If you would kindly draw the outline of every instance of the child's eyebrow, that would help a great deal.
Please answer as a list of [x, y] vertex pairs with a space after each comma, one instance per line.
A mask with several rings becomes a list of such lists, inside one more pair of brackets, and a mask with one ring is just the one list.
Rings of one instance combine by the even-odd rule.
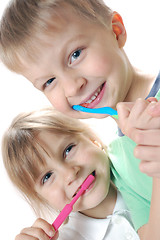
[[56, 144], [56, 147], [55, 145], [53, 149], [53, 147], [48, 149], [46, 147], [45, 148], [43, 144], [44, 143], [40, 144], [42, 149], [43, 149], [43, 153], [48, 157], [50, 158], [55, 157], [55, 156], [58, 152], [58, 156], [59, 154], [61, 155], [68, 144], [69, 144], [75, 140], [75, 135], [67, 134], [60, 133], [60, 134], [57, 133], [60, 138]]
[[83, 34], [79, 34], [77, 35], [76, 35], [69, 39], [66, 43], [66, 45], [72, 43], [72, 42], [76, 42], [77, 40], [77, 42], [85, 38], [85, 35]]
[[56, 146], [56, 150], [60, 153], [63, 152], [63, 151], [66, 147], [67, 145], [74, 141], [74, 136], [68, 135], [61, 135], [63, 136], [62, 141], [61, 139], [57, 147]]

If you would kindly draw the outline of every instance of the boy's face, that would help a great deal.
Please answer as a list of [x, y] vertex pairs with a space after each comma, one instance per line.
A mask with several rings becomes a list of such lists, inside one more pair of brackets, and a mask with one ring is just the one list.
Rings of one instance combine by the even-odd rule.
[[126, 59], [123, 51], [112, 30], [96, 23], [92, 23], [73, 13], [68, 13], [65, 20], [57, 21], [53, 30], [52, 36], [45, 36], [44, 38], [45, 42], [43, 46], [40, 46], [40, 53], [36, 63], [26, 62], [23, 75], [31, 81], [35, 87], [42, 91], [57, 110], [75, 118], [86, 118], [93, 117], [100, 118], [106, 115], [91, 114], [78, 112], [72, 109], [73, 105], [82, 104], [80, 105], [95, 108], [106, 106], [114, 108], [119, 101], [123, 101], [126, 97], [129, 86], [127, 79], [128, 79], [128, 75]]
[[44, 157], [46, 161], [46, 165], [41, 169], [41, 173], [39, 177], [36, 182], [35, 189], [53, 208], [57, 210], [61, 210], [66, 204], [70, 202], [77, 191], [86, 178], [91, 174], [95, 174], [95, 180], [90, 186], [88, 190], [83, 194], [74, 206], [73, 211], [85, 211], [86, 209], [95, 208], [101, 204], [101, 203], [107, 196], [110, 184], [110, 170], [109, 161], [105, 152], [98, 146], [92, 141], [86, 137], [81, 135], [76, 136], [62, 135], [57, 135], [47, 132], [43, 132], [39, 135], [38, 139], [45, 152]]

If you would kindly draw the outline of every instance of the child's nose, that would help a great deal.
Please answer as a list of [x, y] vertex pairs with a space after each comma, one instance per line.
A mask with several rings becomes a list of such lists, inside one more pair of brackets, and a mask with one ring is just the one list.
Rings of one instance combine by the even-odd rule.
[[76, 166], [75, 167], [67, 168], [64, 173], [64, 177], [65, 185], [68, 186], [72, 184], [76, 179], [78, 175], [80, 168], [81, 167]]
[[76, 95], [80, 94], [80, 93], [83, 89], [85, 87], [86, 83], [87, 82], [85, 78], [81, 77], [75, 78], [77, 77], [69, 76], [66, 78], [65, 79], [62, 84], [63, 84], [64, 91], [65, 93], [65, 97], [69, 98], [70, 97], [76, 96]]

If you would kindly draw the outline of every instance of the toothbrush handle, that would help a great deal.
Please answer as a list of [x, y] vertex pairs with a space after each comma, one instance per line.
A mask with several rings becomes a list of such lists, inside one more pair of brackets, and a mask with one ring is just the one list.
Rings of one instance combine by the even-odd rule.
[[54, 228], [56, 232], [58, 229], [68, 216], [71, 212], [73, 210], [73, 206], [74, 204], [82, 194], [85, 190], [83, 187], [82, 185], [82, 187], [76, 195], [68, 205], [67, 203], [60, 213], [53, 223], [52, 225]]
[[71, 212], [73, 208], [70, 204], [69, 204], [65, 205], [65, 206], [58, 216], [52, 224], [52, 225], [54, 228], [56, 232], [58, 229], [68, 216]]
[[95, 108], [88, 108], [78, 105], [74, 105], [71, 107], [75, 110], [85, 112], [91, 113], [102, 114], [108, 114], [112, 116], [113, 114], [114, 116], [118, 114], [117, 111], [109, 107]]
[[94, 176], [93, 175], [89, 175], [83, 183], [80, 189], [76, 195], [68, 205], [67, 203], [60, 213], [53, 223], [52, 225], [54, 228], [56, 232], [58, 229], [68, 216], [71, 212], [73, 210], [73, 206], [74, 204], [83, 193], [90, 185], [93, 181], [94, 180]]

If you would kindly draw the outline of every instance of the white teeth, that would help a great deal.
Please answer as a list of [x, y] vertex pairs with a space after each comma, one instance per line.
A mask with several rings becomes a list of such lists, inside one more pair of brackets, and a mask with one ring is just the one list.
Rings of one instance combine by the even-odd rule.
[[89, 100], [85, 103], [91, 103], [92, 101], [93, 100]]
[[90, 103], [94, 100], [95, 100], [99, 93], [100, 93], [101, 89], [101, 87], [99, 87], [99, 88], [91, 98], [87, 101], [84, 103]]
[[90, 100], [94, 100], [96, 97], [97, 96], [94, 96], [90, 98], [92, 99]]

